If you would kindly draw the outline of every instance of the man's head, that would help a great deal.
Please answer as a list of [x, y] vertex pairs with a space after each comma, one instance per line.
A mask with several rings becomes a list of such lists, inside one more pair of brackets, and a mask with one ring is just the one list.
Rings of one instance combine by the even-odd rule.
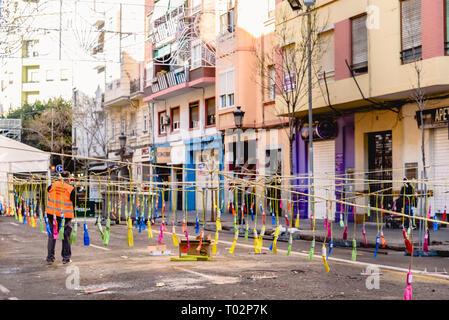
[[66, 182], [70, 181], [70, 177], [71, 175], [69, 171], [63, 171], [61, 174], [61, 176], [65, 182]]

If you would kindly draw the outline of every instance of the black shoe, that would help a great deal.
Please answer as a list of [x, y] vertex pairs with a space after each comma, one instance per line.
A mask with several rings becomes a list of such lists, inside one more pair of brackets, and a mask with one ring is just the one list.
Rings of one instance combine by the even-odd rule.
[[49, 265], [53, 265], [54, 264], [54, 260], [48, 259], [46, 261], [48, 266]]
[[72, 260], [70, 259], [66, 260], [63, 260], [63, 264], [68, 264], [72, 262]]

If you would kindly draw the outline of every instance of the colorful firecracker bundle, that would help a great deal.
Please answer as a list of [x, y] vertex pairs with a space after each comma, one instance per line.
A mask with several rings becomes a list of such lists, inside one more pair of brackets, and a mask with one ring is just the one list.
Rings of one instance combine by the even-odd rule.
[[[202, 196], [203, 204], [203, 216], [201, 221], [197, 211], [194, 222], [195, 230], [199, 244], [195, 248], [199, 253], [205, 240], [206, 204], [205, 199], [206, 189], [195, 186], [190, 190], [186, 187], [182, 188], [168, 187], [160, 183], [151, 183], [145, 186], [136, 184], [131, 181], [126, 185], [111, 181], [108, 174], [107, 180], [103, 182], [105, 198], [100, 191], [100, 202], [104, 200], [105, 205], [100, 207], [96, 225], [104, 246], [109, 246], [111, 227], [111, 217], [120, 223], [123, 213], [127, 228], [127, 246], [134, 247], [133, 225], [139, 234], [146, 230], [149, 240], [153, 239], [153, 232], [160, 232], [157, 240], [160, 245], [163, 241], [164, 232], [171, 234], [174, 247], [178, 247], [180, 243], [176, 231], [176, 198], [172, 197], [172, 219], [166, 216], [165, 192], [183, 192], [184, 204], [184, 212], [182, 218], [182, 232], [187, 242], [186, 252], [191, 248], [187, 226], [188, 221], [187, 204], [188, 192], [194, 192], [196, 200], [199, 192]], [[271, 215], [271, 226], [273, 230], [273, 237], [269, 250], [274, 254], [278, 254], [277, 242], [282, 233], [288, 232], [288, 247], [286, 251], [288, 257], [293, 249], [293, 233], [297, 231], [300, 223], [299, 200], [294, 200], [292, 191], [290, 199], [283, 199], [270, 194], [265, 186], [255, 183], [238, 186], [234, 180], [233, 187], [228, 188], [229, 195], [227, 208], [234, 218], [234, 235], [229, 254], [234, 254], [240, 234], [240, 230], [244, 230], [244, 239], [248, 242], [251, 228], [254, 241], [254, 253], [262, 253], [264, 236], [267, 230], [266, 220], [267, 214]], [[365, 217], [371, 218], [372, 210], [376, 212], [377, 233], [375, 237], [375, 247], [373, 258], [377, 258], [380, 247], [385, 248], [387, 243], [383, 230], [385, 215], [402, 215], [402, 234], [405, 249], [411, 258], [404, 296], [405, 301], [412, 298], [412, 284], [411, 261], [413, 254], [413, 234], [412, 221], [423, 218], [415, 217], [411, 218], [410, 212], [406, 212], [405, 197], [401, 212], [393, 212], [384, 208], [384, 190], [378, 191], [357, 196], [345, 194], [344, 188], [339, 191], [338, 199], [332, 199], [328, 189], [327, 198], [322, 198], [326, 201], [324, 221], [324, 239], [322, 244], [321, 255], [326, 273], [330, 272], [329, 260], [334, 244], [335, 222], [339, 223], [344, 241], [348, 240], [348, 216], [356, 217], [356, 207], [364, 210], [361, 232], [363, 246], [368, 246], [368, 236], [366, 230]], [[21, 224], [26, 224], [32, 228], [39, 227], [40, 232], [45, 232], [54, 239], [63, 238], [65, 219], [62, 213], [60, 228], [54, 216], [51, 225], [45, 212], [47, 198], [43, 181], [16, 180], [13, 184], [13, 194], [11, 198], [0, 197], [0, 213], [14, 218]], [[225, 204], [224, 196], [225, 188], [214, 189], [213, 204], [216, 214], [215, 224], [216, 228], [211, 254], [218, 254], [219, 233], [222, 229], [222, 221]], [[425, 196], [425, 207], [427, 212], [423, 248], [426, 253], [429, 249], [429, 231], [427, 227], [427, 221], [433, 221], [433, 230], [438, 230], [438, 223], [444, 223], [446, 219], [446, 206], [444, 206], [443, 220], [438, 222]], [[315, 258], [316, 236], [316, 220], [315, 203], [312, 201], [310, 222], [313, 237], [308, 257], [311, 261]], [[86, 216], [88, 196], [84, 195], [84, 246], [89, 246], [91, 242]], [[356, 220], [353, 224], [351, 261], [357, 261]], [[87, 190], [94, 180], [86, 177], [74, 183], [78, 186], [82, 186]], [[77, 216], [75, 215], [73, 232], [70, 236], [70, 243], [75, 244], [77, 235]], [[98, 188], [102, 191], [102, 179], [98, 175]], [[155, 224], [156, 218], [160, 220], [159, 231]], [[171, 219], [171, 228], [170, 233], [166, 226]], [[409, 220], [408, 228], [405, 227], [405, 219]], [[105, 220], [104, 230], [101, 217]], [[361, 198], [364, 204], [357, 204]], [[333, 211], [334, 204], [339, 210]], [[375, 207], [370, 205], [375, 199]], [[301, 196], [311, 196], [306, 193]]]

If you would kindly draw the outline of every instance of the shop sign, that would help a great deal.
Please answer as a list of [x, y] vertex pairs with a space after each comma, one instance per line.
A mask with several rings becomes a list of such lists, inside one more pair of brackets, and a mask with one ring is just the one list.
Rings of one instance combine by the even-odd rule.
[[[432, 109], [427, 109], [423, 110], [424, 128], [437, 128], [444, 127], [448, 126], [449, 112], [449, 107], [442, 107], [438, 108]], [[418, 123], [418, 127], [421, 127], [421, 120], [420, 111], [416, 111], [416, 118]]]
[[142, 158], [149, 158], [149, 154], [150, 154], [149, 148], [143, 148], [141, 152], [142, 156]]
[[156, 153], [156, 163], [169, 163], [171, 159], [171, 147], [158, 147]]

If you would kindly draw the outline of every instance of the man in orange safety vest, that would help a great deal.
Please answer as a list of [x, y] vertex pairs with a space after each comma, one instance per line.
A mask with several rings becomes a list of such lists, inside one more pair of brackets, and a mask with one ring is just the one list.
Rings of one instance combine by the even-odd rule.
[[[69, 184], [70, 173], [67, 170], [61, 173], [62, 180], [56, 181], [48, 187], [48, 192], [49, 192], [46, 211], [48, 223], [51, 231], [53, 231], [48, 236], [48, 254], [46, 259], [48, 264], [53, 264], [55, 260], [55, 247], [57, 238], [54, 234], [57, 229], [59, 231], [61, 226], [62, 216], [63, 214], [64, 221], [64, 225], [61, 256], [62, 254], [63, 264], [71, 263], [71, 251], [70, 238], [72, 231], [71, 221], [74, 216], [75, 190], [73, 186]], [[54, 217], [58, 225], [56, 230], [54, 228]]]

